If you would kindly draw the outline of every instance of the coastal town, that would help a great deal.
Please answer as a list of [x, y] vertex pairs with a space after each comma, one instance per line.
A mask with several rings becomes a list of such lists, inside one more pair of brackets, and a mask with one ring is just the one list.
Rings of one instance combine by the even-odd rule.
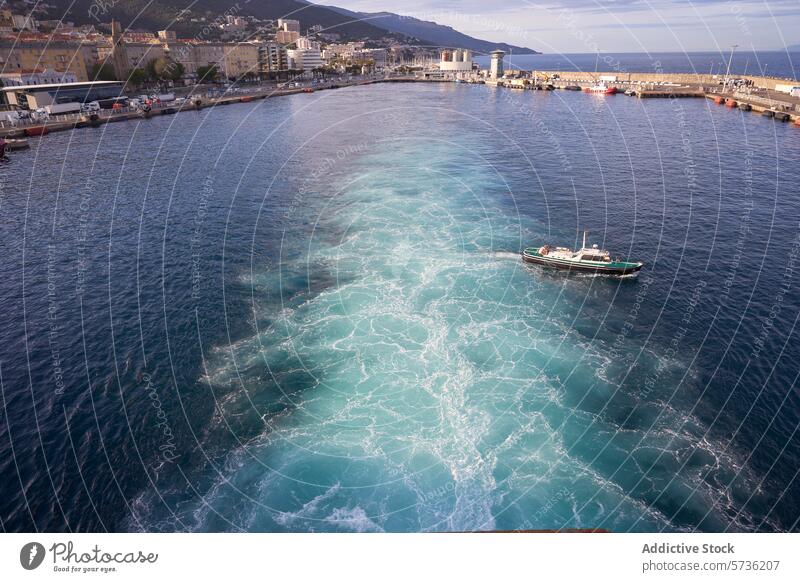
[[770, 77], [651, 72], [553, 71], [522, 70], [508, 66], [505, 51], [498, 49], [487, 54], [488, 66], [482, 68], [468, 48], [416, 46], [393, 34], [379, 39], [348, 40], [315, 24], [302, 31], [299, 19], [261, 20], [229, 13], [204, 22], [195, 37], [185, 39], [174, 30], [147, 31], [124, 29], [118, 21], [79, 25], [59, 20], [36, 20], [34, 13], [18, 14], [5, 8], [0, 14], [0, 137], [6, 138], [6, 150], [23, 149], [30, 145], [24, 138], [56, 131], [275, 96], [381, 82], [447, 82], [481, 84], [511, 90], [568, 90], [607, 95], [620, 93], [641, 98], [666, 97], [674, 98], [705, 97], [719, 104], [800, 125], [800, 81]]

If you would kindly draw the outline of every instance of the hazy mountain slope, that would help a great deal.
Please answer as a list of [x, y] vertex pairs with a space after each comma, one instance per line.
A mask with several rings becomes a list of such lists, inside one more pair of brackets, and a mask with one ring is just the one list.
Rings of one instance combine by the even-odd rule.
[[498, 48], [507, 52], [511, 50], [517, 54], [539, 54], [534, 49], [478, 39], [459, 32], [451, 27], [410, 17], [387, 12], [367, 13], [358, 13], [329, 5], [330, 10], [336, 11], [353, 19], [361, 18], [372, 24], [394, 32], [421, 39], [427, 39], [437, 46], [459, 48], [466, 48], [479, 53], [486, 53]]

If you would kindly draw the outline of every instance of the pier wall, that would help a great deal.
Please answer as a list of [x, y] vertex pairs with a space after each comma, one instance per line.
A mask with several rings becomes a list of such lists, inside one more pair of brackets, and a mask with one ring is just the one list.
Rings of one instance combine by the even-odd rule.
[[[619, 72], [615, 71], [605, 72], [547, 71], [537, 70], [538, 74], [543, 73], [550, 76], [557, 75], [563, 80], [591, 83], [597, 81], [600, 76], [616, 76], [619, 82], [634, 82], [647, 83], [668, 82], [682, 84], [716, 86], [723, 77], [706, 74], [676, 73], [669, 73]], [[731, 75], [731, 78], [751, 80], [755, 86], [773, 90], [778, 85], [784, 85], [794, 83], [783, 79], [746, 75]], [[798, 81], [793, 82], [800, 85]]]

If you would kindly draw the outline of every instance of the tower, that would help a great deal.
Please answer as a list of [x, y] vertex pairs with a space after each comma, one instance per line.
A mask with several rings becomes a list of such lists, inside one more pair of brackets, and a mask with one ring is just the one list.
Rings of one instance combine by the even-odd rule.
[[111, 24], [112, 32], [112, 46], [111, 57], [114, 70], [117, 80], [123, 81], [127, 78], [130, 68], [125, 47], [122, 40], [122, 31], [120, 23], [113, 19]]
[[498, 49], [491, 52], [491, 60], [490, 77], [493, 79], [497, 79], [502, 77], [504, 73], [503, 59], [504, 55], [504, 51]]

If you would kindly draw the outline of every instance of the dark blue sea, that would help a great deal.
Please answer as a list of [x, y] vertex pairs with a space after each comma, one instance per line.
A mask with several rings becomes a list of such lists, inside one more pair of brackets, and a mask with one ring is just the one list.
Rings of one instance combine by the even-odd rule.
[[[800, 514], [800, 400], [797, 381], [800, 370], [800, 128], [699, 100], [652, 100], [562, 92], [522, 92], [455, 84], [383, 84], [284, 97], [49, 135], [0, 165], [0, 238], [2, 242], [0, 348], [0, 524], [5, 531], [440, 531], [589, 528], [617, 531], [797, 531]], [[577, 247], [583, 232], [614, 255], [646, 262], [638, 277], [569, 276], [522, 264], [519, 250], [547, 242]]]
[[[666, 73], [688, 73], [725, 75], [729, 69], [731, 74], [775, 77], [794, 80], [800, 78], [800, 51], [795, 50], [777, 51], [754, 51], [740, 48], [731, 53], [731, 47], [724, 47], [718, 52], [633, 53], [598, 53], [521, 55], [507, 54], [504, 59], [505, 68], [526, 70], [579, 71]], [[479, 56], [474, 59], [486, 69], [490, 57]]]

